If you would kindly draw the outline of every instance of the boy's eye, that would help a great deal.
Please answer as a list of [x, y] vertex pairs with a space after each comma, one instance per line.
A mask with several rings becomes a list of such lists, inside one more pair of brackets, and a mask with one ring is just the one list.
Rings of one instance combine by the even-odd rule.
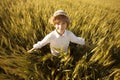
[[63, 22], [61, 23], [57, 23], [57, 25], [65, 25], [67, 23]]
[[66, 23], [61, 23], [64, 24]]
[[57, 23], [57, 25], [61, 25], [61, 23]]
[[60, 24], [64, 25], [66, 23], [64, 22]]

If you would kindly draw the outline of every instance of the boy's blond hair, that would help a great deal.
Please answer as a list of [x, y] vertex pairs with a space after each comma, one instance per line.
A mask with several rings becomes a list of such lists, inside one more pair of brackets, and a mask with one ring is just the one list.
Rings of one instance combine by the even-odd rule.
[[50, 23], [54, 25], [60, 22], [61, 21], [68, 23], [67, 24], [68, 27], [70, 23], [70, 20], [66, 13], [62, 10], [57, 10], [49, 20]]

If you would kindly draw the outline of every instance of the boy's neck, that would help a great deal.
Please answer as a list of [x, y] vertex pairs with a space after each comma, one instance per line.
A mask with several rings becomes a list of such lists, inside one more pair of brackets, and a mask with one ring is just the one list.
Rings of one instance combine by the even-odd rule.
[[61, 37], [63, 35], [65, 31], [61, 33], [59, 33], [56, 29], [56, 31]]

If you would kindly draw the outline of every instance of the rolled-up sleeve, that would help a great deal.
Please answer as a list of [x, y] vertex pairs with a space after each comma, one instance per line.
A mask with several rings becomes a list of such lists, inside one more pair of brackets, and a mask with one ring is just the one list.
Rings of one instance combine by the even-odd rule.
[[84, 45], [85, 44], [85, 40], [83, 38], [75, 36], [71, 31], [70, 36], [70, 41], [77, 44]]
[[34, 43], [33, 48], [37, 49], [40, 48], [41, 48], [47, 44], [50, 43], [50, 37], [51, 37], [49, 33], [43, 40], [39, 41], [35, 44]]

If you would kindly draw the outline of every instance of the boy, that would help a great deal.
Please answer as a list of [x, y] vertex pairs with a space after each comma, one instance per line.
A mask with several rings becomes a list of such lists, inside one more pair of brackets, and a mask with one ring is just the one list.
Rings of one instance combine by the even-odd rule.
[[50, 23], [54, 25], [55, 29], [55, 30], [50, 33], [41, 41], [39, 41], [35, 44], [34, 44], [32, 49], [27, 52], [30, 52], [36, 49], [41, 48], [47, 44], [50, 43], [50, 47], [52, 55], [54, 56], [58, 56], [60, 52], [67, 52], [68, 46], [69, 48], [69, 43], [72, 42], [78, 44], [83, 45], [85, 44], [85, 40], [83, 38], [77, 37], [70, 31], [66, 30], [66, 29], [69, 25], [70, 24], [70, 20], [66, 13], [62, 10], [57, 10], [50, 19], [50, 21], [49, 19]]

